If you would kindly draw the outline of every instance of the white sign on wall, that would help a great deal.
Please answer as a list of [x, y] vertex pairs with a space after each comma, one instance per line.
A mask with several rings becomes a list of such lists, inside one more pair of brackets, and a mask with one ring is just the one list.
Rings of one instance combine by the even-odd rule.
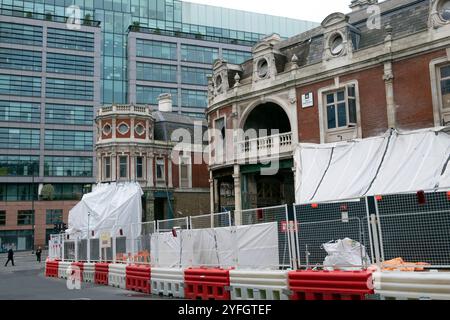
[[111, 236], [109, 232], [103, 232], [100, 237], [101, 247], [102, 248], [111, 248]]
[[313, 93], [311, 92], [307, 93], [302, 95], [302, 108], [313, 107], [314, 104]]

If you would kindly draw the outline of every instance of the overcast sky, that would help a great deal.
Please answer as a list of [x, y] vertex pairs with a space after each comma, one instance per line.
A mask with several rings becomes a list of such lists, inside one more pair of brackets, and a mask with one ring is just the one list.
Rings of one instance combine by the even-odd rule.
[[188, 2], [192, 2], [248, 11], [287, 17], [298, 19], [320, 22], [329, 14], [335, 12], [341, 12], [346, 13], [350, 12], [349, 5], [352, 0], [187, 0]]

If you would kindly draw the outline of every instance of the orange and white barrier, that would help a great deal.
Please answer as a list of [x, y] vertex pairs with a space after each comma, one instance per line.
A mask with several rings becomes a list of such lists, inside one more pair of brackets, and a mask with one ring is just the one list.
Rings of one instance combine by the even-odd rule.
[[151, 274], [151, 284], [152, 294], [157, 295], [170, 296], [176, 298], [184, 298], [184, 270], [180, 268], [153, 268]]
[[382, 300], [450, 300], [450, 273], [446, 272], [400, 272], [377, 272], [373, 274], [375, 293], [380, 295]]
[[246, 270], [230, 270], [230, 276], [231, 298], [233, 300], [289, 300], [288, 292], [288, 271], [272, 271], [256, 270], [252, 271]]

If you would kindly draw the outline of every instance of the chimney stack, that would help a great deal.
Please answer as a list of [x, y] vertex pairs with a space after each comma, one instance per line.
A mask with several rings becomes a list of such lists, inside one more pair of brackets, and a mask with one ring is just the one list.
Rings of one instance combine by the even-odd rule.
[[172, 112], [172, 98], [171, 94], [167, 93], [162, 93], [164, 94], [159, 95], [158, 100], [158, 110], [161, 112]]
[[350, 6], [349, 6], [352, 10], [352, 12], [358, 11], [364, 9], [365, 9], [371, 5], [373, 5], [378, 4], [378, 0], [352, 0]]

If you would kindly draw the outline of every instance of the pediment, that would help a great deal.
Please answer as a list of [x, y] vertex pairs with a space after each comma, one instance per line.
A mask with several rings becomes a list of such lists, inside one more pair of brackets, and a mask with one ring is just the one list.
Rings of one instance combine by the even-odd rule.
[[342, 13], [336, 12], [337, 13], [333, 13], [326, 17], [321, 24], [323, 28], [328, 28], [336, 24], [344, 22], [346, 23], [349, 21], [349, 17], [346, 15]]

